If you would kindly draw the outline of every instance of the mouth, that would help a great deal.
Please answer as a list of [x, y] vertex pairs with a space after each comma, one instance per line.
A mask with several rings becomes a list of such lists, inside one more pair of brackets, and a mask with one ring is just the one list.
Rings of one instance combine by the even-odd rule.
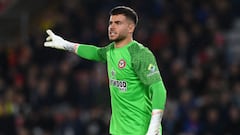
[[110, 35], [111, 37], [117, 35], [117, 33], [113, 31], [110, 31], [109, 33], [109, 37]]

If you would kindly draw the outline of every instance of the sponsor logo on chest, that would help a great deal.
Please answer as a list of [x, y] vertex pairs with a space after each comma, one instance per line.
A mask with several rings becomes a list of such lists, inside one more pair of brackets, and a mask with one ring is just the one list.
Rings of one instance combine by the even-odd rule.
[[127, 82], [125, 81], [120, 80], [110, 79], [110, 84], [115, 87], [116, 87], [121, 91], [126, 91], [127, 89]]
[[117, 72], [113, 69], [111, 70], [110, 85], [119, 89], [120, 91], [125, 92], [127, 89], [127, 82], [123, 80], [118, 80], [116, 76]]

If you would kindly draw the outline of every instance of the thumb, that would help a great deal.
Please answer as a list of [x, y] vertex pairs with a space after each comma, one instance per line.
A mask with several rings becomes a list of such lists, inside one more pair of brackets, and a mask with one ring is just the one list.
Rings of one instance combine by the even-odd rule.
[[44, 45], [46, 47], [53, 47], [53, 43], [51, 42], [45, 42]]

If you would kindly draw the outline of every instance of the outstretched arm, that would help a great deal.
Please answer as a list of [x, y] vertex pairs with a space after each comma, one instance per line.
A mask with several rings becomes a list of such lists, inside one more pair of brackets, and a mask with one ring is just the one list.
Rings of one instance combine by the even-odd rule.
[[49, 36], [47, 38], [45, 43], [44, 44], [45, 47], [49, 47], [58, 49], [65, 50], [75, 53], [79, 56], [86, 59], [91, 60], [100, 61], [102, 60], [98, 53], [98, 51], [100, 48], [93, 45], [89, 45], [76, 43], [70, 42], [55, 34], [50, 30], [48, 30], [46, 31]]

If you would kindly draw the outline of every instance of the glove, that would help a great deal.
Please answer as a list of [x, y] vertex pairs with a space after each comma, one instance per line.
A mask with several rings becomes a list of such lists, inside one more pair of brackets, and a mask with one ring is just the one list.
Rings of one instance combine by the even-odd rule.
[[161, 123], [163, 112], [163, 111], [158, 109], [154, 109], [152, 112], [152, 115], [149, 127], [147, 132], [146, 135], [161, 135], [160, 129]]
[[78, 46], [78, 44], [74, 43], [68, 41], [63, 39], [63, 38], [59, 36], [54, 34], [51, 30], [47, 29], [49, 30], [46, 30], [46, 32], [49, 36], [46, 38], [46, 42], [44, 44], [45, 47], [49, 47], [58, 49], [67, 50], [72, 52], [76, 52], [75, 51]]

